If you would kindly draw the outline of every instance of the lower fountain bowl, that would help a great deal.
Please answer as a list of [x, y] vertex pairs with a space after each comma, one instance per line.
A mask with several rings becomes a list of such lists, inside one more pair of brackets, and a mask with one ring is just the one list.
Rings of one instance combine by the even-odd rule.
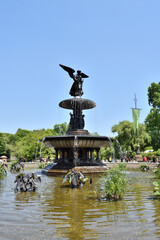
[[67, 135], [63, 136], [58, 136], [44, 137], [43, 141], [47, 148], [48, 147], [54, 147], [55, 151], [55, 159], [56, 165], [49, 165], [51, 166], [45, 168], [42, 172], [48, 175], [52, 175], [63, 174], [67, 172], [72, 169], [76, 169], [77, 172], [79, 170], [78, 169], [84, 173], [101, 173], [106, 171], [107, 169], [106, 165], [100, 162], [99, 155], [99, 151], [101, 147], [106, 147], [110, 146], [112, 140], [110, 138], [103, 136], [80, 135]]

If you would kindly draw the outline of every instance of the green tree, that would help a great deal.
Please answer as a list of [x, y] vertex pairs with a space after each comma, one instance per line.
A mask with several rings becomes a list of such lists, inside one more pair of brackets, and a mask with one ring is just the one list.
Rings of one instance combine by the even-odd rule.
[[[15, 151], [15, 156], [18, 158], [25, 158], [30, 161], [31, 160], [35, 159], [35, 157], [40, 157], [39, 156], [40, 152], [40, 148], [42, 147], [41, 152], [42, 153], [43, 149], [45, 152], [44, 147], [43, 143], [39, 140], [42, 140], [45, 136], [49, 135], [53, 135], [52, 134], [53, 131], [48, 129], [47, 130], [43, 129], [41, 130], [36, 130], [30, 131], [24, 136], [17, 141], [16, 142], [14, 149]], [[51, 150], [48, 149], [46, 152], [47, 155], [49, 155], [51, 151]], [[37, 156], [36, 155], [37, 153]]]
[[56, 124], [53, 129], [49, 129], [45, 130], [46, 129], [35, 130], [31, 131], [23, 129], [18, 129], [15, 135], [13, 137], [12, 135], [6, 136], [6, 142], [11, 145], [9, 145], [11, 150], [11, 154], [19, 159], [20, 158], [25, 158], [30, 161], [31, 160], [35, 159], [35, 157], [40, 157], [40, 151], [42, 157], [53, 157], [55, 153], [54, 149], [52, 148], [46, 148], [42, 141], [43, 138], [47, 136], [54, 136], [63, 135], [67, 132], [68, 127], [67, 123], [63, 123], [61, 124]]
[[148, 88], [148, 103], [153, 107], [150, 111], [150, 112], [146, 118], [145, 121], [146, 127], [147, 125], [147, 130], [150, 134], [151, 138], [151, 143], [154, 149], [155, 150], [159, 149], [160, 143], [160, 81], [159, 83], [155, 83], [153, 82]]
[[113, 149], [110, 147], [106, 147], [108, 148], [101, 148], [100, 151], [99, 155], [101, 160], [105, 160], [109, 159], [109, 156], [110, 158], [113, 154]]
[[160, 145], [160, 109], [152, 108], [149, 113], [145, 120], [146, 128], [149, 133], [151, 137], [151, 144], [154, 150], [158, 150]]
[[6, 153], [6, 149], [5, 142], [3, 137], [3, 133], [0, 133], [0, 156], [7, 154]]
[[26, 136], [30, 131], [29, 130], [21, 129], [19, 128], [16, 133], [17, 134], [15, 134], [17, 138], [22, 138]]
[[55, 124], [54, 126], [53, 133], [55, 136], [58, 135], [65, 135], [67, 131], [69, 126], [68, 125], [66, 122], [65, 123], [59, 124]]
[[159, 110], [160, 106], [160, 82], [157, 84], [153, 82], [149, 88], [148, 86], [148, 101], [149, 105], [153, 106], [153, 108], [158, 108]]
[[[112, 127], [112, 132], [118, 134], [115, 138], [117, 139], [120, 144], [123, 151], [128, 151], [128, 152], [132, 151], [136, 151], [137, 143], [137, 138], [134, 130], [133, 123], [128, 121], [122, 121]], [[139, 124], [138, 132], [139, 134], [139, 143], [141, 151], [143, 151], [144, 148], [150, 144], [151, 140], [149, 133], [147, 133], [145, 124]]]

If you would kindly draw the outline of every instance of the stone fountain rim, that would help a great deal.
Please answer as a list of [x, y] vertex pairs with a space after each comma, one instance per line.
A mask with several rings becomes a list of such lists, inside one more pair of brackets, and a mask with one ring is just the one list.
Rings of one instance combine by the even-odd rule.
[[61, 148], [73, 148], [74, 144], [74, 141], [77, 140], [77, 144], [79, 148], [95, 148], [108, 147], [113, 141], [113, 139], [108, 138], [110, 137], [102, 136], [83, 135], [65, 135], [63, 136], [49, 136], [44, 138], [43, 140], [44, 144], [48, 147]]
[[62, 135], [60, 136], [48, 136], [44, 138], [44, 143], [45, 141], [45, 140], [54, 139], [66, 140], [67, 139], [75, 139], [76, 136], [77, 138], [78, 139], [82, 139], [80, 140], [84, 139], [88, 139], [103, 140], [114, 141], [114, 138], [105, 136], [96, 136], [92, 135], [94, 136], [90, 135]]

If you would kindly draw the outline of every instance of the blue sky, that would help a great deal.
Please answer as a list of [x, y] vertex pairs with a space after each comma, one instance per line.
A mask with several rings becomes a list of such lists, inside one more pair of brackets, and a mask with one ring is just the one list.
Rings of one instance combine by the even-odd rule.
[[91, 132], [97, 132], [102, 135], [112, 136], [111, 127], [121, 121], [126, 120], [132, 121], [131, 107], [134, 107], [134, 95], [136, 94], [138, 101], [138, 107], [142, 109], [140, 117], [141, 124], [145, 119], [150, 110], [147, 97], [147, 90], [151, 83], [160, 81], [160, 0], [136, 0], [132, 1], [124, 0], [102, 0], [98, 1], [94, 0], [33, 0], [14, 0], [0, 1], [0, 79], [1, 83], [0, 102], [0, 132], [5, 132], [14, 133], [20, 128], [31, 130], [36, 129], [51, 128], [58, 123], [69, 122], [69, 110], [61, 109], [58, 105], [60, 101], [70, 98], [69, 91], [72, 84], [72, 80], [63, 69], [59, 68], [59, 63], [73, 68], [81, 70], [90, 77], [85, 79], [83, 87], [84, 93], [83, 97], [95, 101], [97, 105], [95, 109], [84, 111], [86, 124], [85, 128]]

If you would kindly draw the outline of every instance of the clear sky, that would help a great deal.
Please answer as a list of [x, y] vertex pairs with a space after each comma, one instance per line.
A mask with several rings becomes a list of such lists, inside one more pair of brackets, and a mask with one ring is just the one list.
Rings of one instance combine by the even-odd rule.
[[102, 135], [108, 136], [112, 136], [111, 127], [121, 121], [126, 120], [132, 121], [131, 107], [134, 107], [134, 95], [136, 94], [138, 100], [137, 105], [142, 109], [139, 122], [143, 123], [150, 110], [147, 97], [147, 90], [151, 83], [160, 81], [160, 0], [103, 0], [28, 0], [6, 0], [0, 2], [0, 80], [1, 84], [0, 99], [0, 132], [5, 132], [14, 133], [20, 128], [31, 130], [36, 129], [51, 128], [58, 123], [69, 122], [69, 111], [58, 107], [60, 101], [70, 98], [69, 91], [73, 81], [64, 70], [59, 67], [59, 63], [80, 70], [90, 77], [85, 79], [83, 87], [84, 93], [83, 97], [95, 101], [98, 106], [94, 109], [84, 111], [86, 124], [85, 128], [91, 132], [97, 132]]

